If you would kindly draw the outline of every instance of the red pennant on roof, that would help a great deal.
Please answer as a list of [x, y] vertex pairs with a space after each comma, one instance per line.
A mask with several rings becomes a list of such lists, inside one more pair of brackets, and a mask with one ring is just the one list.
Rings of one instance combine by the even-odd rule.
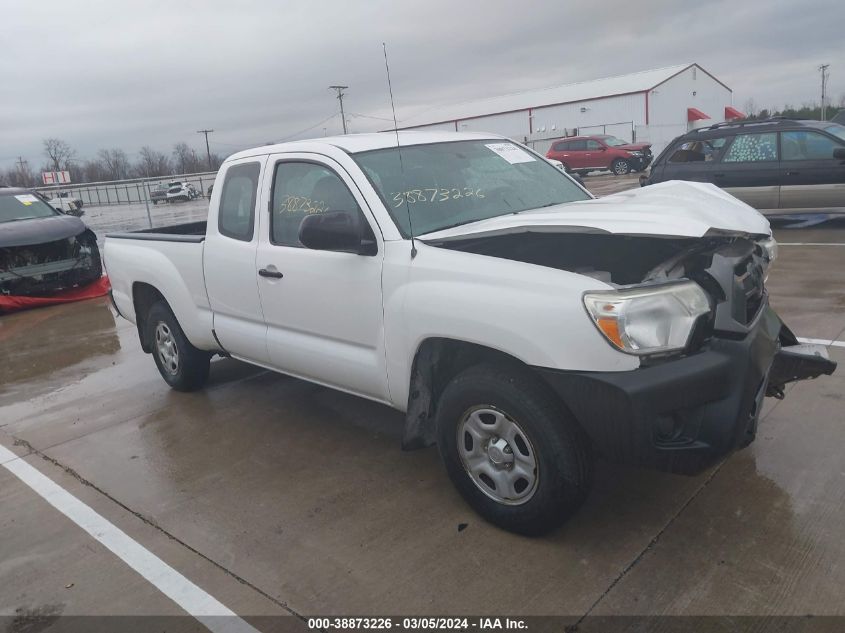
[[709, 119], [712, 118], [699, 110], [691, 107], [687, 109], [688, 117], [688, 122]]
[[744, 113], [730, 106], [726, 106], [724, 112], [724, 116], [725, 120], [742, 119], [746, 117]]

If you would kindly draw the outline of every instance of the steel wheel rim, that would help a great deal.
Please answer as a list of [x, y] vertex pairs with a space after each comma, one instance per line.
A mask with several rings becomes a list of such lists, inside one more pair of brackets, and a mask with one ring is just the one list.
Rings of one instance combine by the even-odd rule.
[[177, 375], [179, 368], [179, 352], [172, 331], [168, 325], [163, 322], [159, 322], [156, 327], [155, 334], [155, 339], [157, 354], [162, 365], [170, 375]]
[[457, 449], [463, 466], [468, 476], [479, 490], [494, 501], [507, 505], [520, 505], [529, 501], [536, 492], [539, 479], [539, 474], [536, 454], [530, 441], [518, 423], [501, 410], [489, 405], [482, 405], [471, 408], [465, 412], [457, 426]]

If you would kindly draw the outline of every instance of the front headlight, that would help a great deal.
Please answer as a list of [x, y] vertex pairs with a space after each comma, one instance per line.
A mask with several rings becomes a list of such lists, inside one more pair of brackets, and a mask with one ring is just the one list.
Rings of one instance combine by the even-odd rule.
[[631, 156], [638, 157], [642, 156], [643, 154], [643, 152], [639, 151], [630, 151]]
[[707, 295], [699, 285], [691, 280], [667, 285], [585, 293], [583, 298], [585, 306], [595, 325], [613, 346], [626, 353], [645, 355], [683, 350], [687, 345], [695, 323], [700, 316], [710, 311], [710, 303]]

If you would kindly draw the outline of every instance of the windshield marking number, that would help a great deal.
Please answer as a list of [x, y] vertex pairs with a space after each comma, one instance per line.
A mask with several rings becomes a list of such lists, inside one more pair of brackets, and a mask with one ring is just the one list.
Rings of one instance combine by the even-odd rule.
[[456, 187], [454, 188], [433, 188], [415, 189], [402, 192], [395, 192], [391, 194], [394, 203], [394, 209], [402, 206], [406, 200], [410, 204], [414, 204], [418, 202], [435, 203], [441, 203], [450, 200], [455, 200], [466, 197], [475, 197], [481, 199], [486, 198], [480, 188], [465, 187], [461, 188]]

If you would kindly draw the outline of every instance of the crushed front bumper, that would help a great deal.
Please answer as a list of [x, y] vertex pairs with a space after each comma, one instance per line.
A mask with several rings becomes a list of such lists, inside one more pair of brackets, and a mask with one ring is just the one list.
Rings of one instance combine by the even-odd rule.
[[695, 354], [626, 372], [574, 372], [535, 368], [567, 405], [590, 437], [596, 450], [611, 461], [640, 465], [666, 471], [693, 474], [700, 472], [731, 451], [744, 447], [754, 440], [764, 395], [782, 395], [785, 382], [832, 373], [837, 365], [815, 349], [796, 349], [794, 336], [767, 305], [746, 336], [741, 338], [713, 337], [705, 348]]

